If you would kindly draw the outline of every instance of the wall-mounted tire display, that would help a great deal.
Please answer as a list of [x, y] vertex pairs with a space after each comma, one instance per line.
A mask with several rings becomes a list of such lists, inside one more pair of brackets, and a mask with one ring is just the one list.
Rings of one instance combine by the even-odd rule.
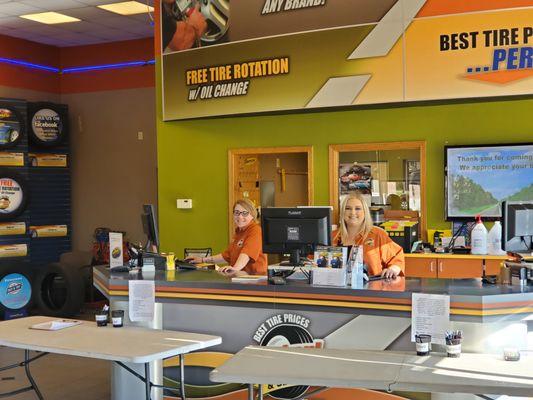
[[58, 263], [51, 263], [40, 267], [34, 280], [33, 289], [35, 302], [42, 315], [61, 317], [71, 317], [79, 313], [84, 299], [84, 285], [81, 271], [77, 268], [71, 266]]
[[4, 106], [0, 102], [0, 150], [7, 149], [16, 146], [23, 134], [24, 126], [24, 122], [17, 110], [13, 108]]
[[64, 110], [56, 104], [48, 103], [32, 103], [28, 110], [29, 136], [31, 142], [37, 146], [47, 148], [56, 146], [63, 142], [67, 134], [67, 119]]
[[26, 208], [29, 197], [29, 193], [26, 179], [21, 175], [6, 168], [0, 168], [0, 221], [8, 221], [12, 220], [22, 213]]

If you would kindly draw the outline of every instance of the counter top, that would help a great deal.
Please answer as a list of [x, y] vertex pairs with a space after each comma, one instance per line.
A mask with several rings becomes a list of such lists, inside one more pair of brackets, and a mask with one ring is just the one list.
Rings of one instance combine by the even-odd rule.
[[230, 278], [215, 271], [160, 271], [147, 275], [135, 273], [111, 273], [108, 268], [98, 266], [93, 269], [94, 284], [105, 296], [128, 296], [128, 280], [155, 280], [157, 301], [174, 301], [178, 299], [196, 301], [210, 301], [272, 303], [329, 307], [389, 310], [389, 311], [410, 313], [412, 293], [446, 294], [451, 296], [451, 315], [483, 317], [507, 315], [524, 315], [533, 313], [533, 287], [508, 286], [483, 284], [481, 279], [437, 279], [399, 278], [392, 281], [372, 281], [359, 288], [309, 285], [306, 281], [291, 281], [286, 285], [270, 285], [265, 281], [245, 283], [232, 283]]
[[452, 259], [467, 259], [492, 260], [499, 260], [503, 261], [512, 259], [512, 257], [507, 255], [500, 256], [496, 255], [483, 255], [463, 254], [441, 253], [405, 253], [405, 258], [429, 258]]

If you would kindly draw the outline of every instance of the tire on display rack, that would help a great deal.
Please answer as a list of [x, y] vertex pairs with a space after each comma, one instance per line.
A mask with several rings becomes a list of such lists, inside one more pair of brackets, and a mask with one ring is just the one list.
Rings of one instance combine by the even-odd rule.
[[0, 221], [11, 221], [23, 212], [26, 208], [29, 197], [29, 192], [27, 183], [25, 178], [21, 175], [6, 168], [0, 168]]
[[40, 268], [35, 277], [33, 288], [35, 302], [43, 315], [61, 317], [70, 317], [76, 315], [80, 311], [84, 298], [84, 287], [83, 278], [80, 270], [71, 266], [58, 263], [51, 263]]
[[7, 107], [0, 103], [0, 150], [7, 149], [16, 146], [22, 137], [24, 128], [24, 122], [17, 110], [11, 107]]
[[64, 111], [56, 105], [51, 103], [36, 103], [31, 105], [28, 121], [28, 135], [32, 143], [40, 147], [50, 148], [61, 144], [67, 135], [67, 119]]

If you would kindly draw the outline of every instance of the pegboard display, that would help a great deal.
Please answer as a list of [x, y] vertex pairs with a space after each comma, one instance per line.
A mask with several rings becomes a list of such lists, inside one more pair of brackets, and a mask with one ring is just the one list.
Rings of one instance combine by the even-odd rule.
[[71, 250], [71, 186], [69, 160], [68, 109], [66, 105], [43, 102], [32, 103], [22, 100], [0, 99], [0, 262], [11, 260], [29, 261], [33, 264], [43, 264], [59, 260], [60, 254]]

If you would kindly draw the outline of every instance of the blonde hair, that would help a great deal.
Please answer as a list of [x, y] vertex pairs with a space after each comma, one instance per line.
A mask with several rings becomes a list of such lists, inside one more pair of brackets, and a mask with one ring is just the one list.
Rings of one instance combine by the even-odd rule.
[[258, 213], [256, 208], [254, 204], [248, 199], [239, 199], [234, 203], [233, 207], [233, 211], [234, 211], [236, 206], [239, 205], [247, 211], [248, 211], [253, 218], [254, 221], [256, 221], [258, 216]]
[[368, 235], [373, 227], [373, 223], [368, 205], [363, 195], [359, 192], [355, 192], [348, 195], [343, 198], [340, 205], [339, 216], [339, 231], [335, 240], [341, 239], [342, 243], [347, 243], [349, 240], [348, 234], [348, 230], [346, 225], [345, 218], [346, 206], [349, 200], [355, 199], [361, 202], [364, 214], [364, 221], [363, 221], [360, 233], [362, 237], [362, 240], [365, 240]]

